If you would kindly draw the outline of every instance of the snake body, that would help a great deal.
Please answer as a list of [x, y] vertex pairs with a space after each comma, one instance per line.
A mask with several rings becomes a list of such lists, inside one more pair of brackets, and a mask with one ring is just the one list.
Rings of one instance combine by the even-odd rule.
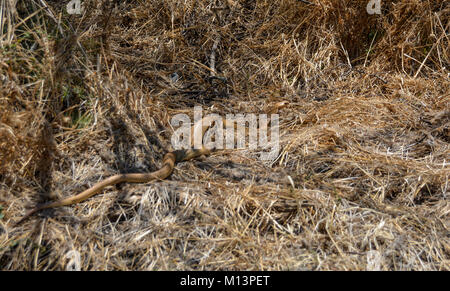
[[[23, 218], [18, 221], [15, 225], [19, 225], [20, 224], [29, 217], [38, 212], [45, 209], [71, 205], [81, 202], [93, 196], [98, 193], [106, 187], [124, 182], [135, 183], [145, 183], [157, 180], [162, 180], [171, 175], [176, 164], [180, 162], [191, 160], [200, 156], [209, 154], [212, 150], [202, 146], [200, 149], [188, 149], [171, 151], [164, 156], [162, 166], [159, 170], [149, 173], [131, 173], [114, 175], [98, 183], [84, 191], [76, 195], [59, 200], [38, 205], [26, 213]], [[197, 122], [191, 129], [191, 133], [200, 132], [202, 137], [210, 126], [215, 120], [210, 116], [206, 116], [206, 117]], [[287, 102], [278, 102], [275, 106], [269, 113], [271, 113], [287, 105]], [[222, 121], [224, 126], [227, 126], [227, 122], [225, 118]]]
[[56, 201], [45, 203], [37, 206], [26, 213], [23, 218], [18, 221], [16, 225], [20, 224], [35, 213], [45, 209], [71, 205], [81, 202], [95, 195], [108, 186], [111, 186], [122, 182], [137, 183], [145, 183], [157, 180], [162, 180], [171, 175], [176, 164], [180, 162], [189, 160], [210, 153], [211, 150], [204, 148], [199, 149], [177, 150], [166, 154], [163, 159], [163, 165], [159, 170], [149, 173], [131, 173], [114, 175], [96, 184], [90, 188], [76, 195], [72, 196]]

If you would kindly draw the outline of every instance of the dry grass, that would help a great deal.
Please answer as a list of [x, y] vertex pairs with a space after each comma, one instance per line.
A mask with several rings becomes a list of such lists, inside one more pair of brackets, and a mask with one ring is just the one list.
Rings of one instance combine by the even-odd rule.
[[[293, 0], [272, 1], [142, 0], [112, 6], [109, 1], [84, 1], [85, 15], [68, 15], [60, 1], [47, 1], [48, 7], [42, 10], [43, 1], [1, 1], [0, 93], [0, 270], [57, 270], [75, 266], [85, 270], [450, 270], [449, 125], [449, 34], [450, 4], [439, 0], [413, 0], [382, 1], [382, 15], [367, 15], [366, 1], [312, 0], [314, 6]], [[279, 101], [290, 102], [280, 113], [281, 154], [275, 161], [261, 162], [254, 153], [243, 150], [222, 151], [201, 159], [179, 164], [169, 180], [148, 184], [120, 184], [80, 204], [42, 212], [18, 227], [12, 226], [29, 208], [40, 202], [72, 195], [113, 173], [154, 171], [160, 166], [163, 155], [171, 149], [171, 117], [180, 112], [191, 114], [194, 105], [202, 105], [205, 113], [257, 113]], [[211, 72], [211, 51], [215, 51], [215, 72]], [[226, 78], [227, 82], [209, 78], [213, 75]], [[80, 257], [68, 255], [76, 250]]]

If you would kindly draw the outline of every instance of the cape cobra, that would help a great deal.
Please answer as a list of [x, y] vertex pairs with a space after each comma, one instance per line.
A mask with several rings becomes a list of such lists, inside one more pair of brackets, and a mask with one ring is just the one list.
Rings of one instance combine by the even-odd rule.
[[[81, 202], [89, 198], [98, 193], [106, 187], [123, 182], [138, 183], [145, 183], [157, 180], [162, 180], [168, 177], [172, 173], [174, 168], [177, 163], [193, 159], [208, 154], [213, 150], [203, 147], [199, 149], [176, 150], [168, 153], [164, 156], [162, 166], [159, 170], [149, 173], [131, 173], [114, 175], [98, 183], [79, 194], [56, 201], [45, 203], [37, 206], [26, 213], [24, 217], [15, 224], [16, 226], [20, 224], [29, 217], [37, 212], [45, 209], [71, 205]], [[210, 126], [211, 120], [208, 116], [197, 122], [191, 129], [191, 133], [195, 132], [195, 128], [201, 126], [201, 136], [203, 137], [204, 133]], [[275, 104], [275, 106], [267, 113], [272, 113], [285, 106], [286, 106], [287, 102], [280, 102]], [[223, 118], [223, 125], [227, 126], [226, 120]]]

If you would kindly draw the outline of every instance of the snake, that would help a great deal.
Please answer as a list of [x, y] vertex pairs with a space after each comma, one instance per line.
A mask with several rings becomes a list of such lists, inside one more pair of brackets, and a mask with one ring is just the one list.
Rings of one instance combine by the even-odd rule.
[[[14, 225], [17, 226], [36, 213], [45, 209], [67, 206], [79, 203], [99, 193], [106, 187], [125, 182], [132, 183], [146, 183], [158, 180], [163, 180], [172, 174], [176, 164], [193, 159], [201, 156], [210, 154], [214, 149], [203, 146], [199, 149], [193, 148], [170, 151], [164, 155], [161, 168], [153, 172], [147, 173], [130, 173], [114, 175], [101, 181], [84, 191], [76, 195], [61, 199], [62, 200], [53, 201], [38, 205], [30, 210]], [[191, 129], [191, 133], [198, 132], [200, 131], [202, 137], [210, 126], [212, 121], [214, 121], [211, 116], [207, 116], [193, 124]], [[279, 101], [269, 113], [271, 113], [283, 107], [288, 103]], [[222, 119], [223, 125], [227, 126], [227, 119]]]

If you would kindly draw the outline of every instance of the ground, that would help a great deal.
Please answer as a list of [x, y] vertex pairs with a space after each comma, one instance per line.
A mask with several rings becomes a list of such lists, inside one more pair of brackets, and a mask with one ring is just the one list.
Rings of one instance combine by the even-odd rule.
[[[436, 0], [382, 1], [380, 14], [368, 14], [366, 1], [332, 0], [233, 1], [187, 0], [110, 1], [84, 0], [82, 14], [67, 14], [66, 1], [6, 1], [1, 17], [0, 78], [0, 270], [450, 270], [449, 129], [449, 2]], [[219, 150], [195, 160], [179, 163], [169, 179], [143, 184], [124, 183], [106, 188], [103, 192], [79, 204], [42, 211], [16, 227], [14, 223], [36, 204], [77, 194], [112, 174], [157, 171], [165, 153], [174, 149], [170, 139], [176, 129], [170, 120], [181, 112], [193, 118], [194, 106], [201, 106], [204, 114], [264, 113], [282, 102], [287, 105], [279, 109], [279, 154], [271, 160], [261, 160], [258, 151], [247, 149]]]

